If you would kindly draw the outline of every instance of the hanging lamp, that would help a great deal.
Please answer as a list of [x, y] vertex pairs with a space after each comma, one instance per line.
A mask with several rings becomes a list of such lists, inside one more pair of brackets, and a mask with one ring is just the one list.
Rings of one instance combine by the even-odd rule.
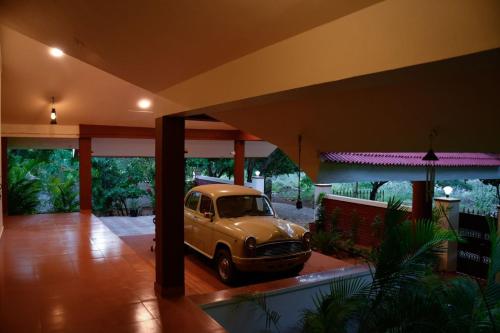
[[426, 196], [427, 202], [431, 201], [434, 195], [434, 189], [436, 168], [436, 163], [439, 159], [435, 153], [433, 149], [433, 139], [436, 134], [435, 130], [433, 130], [429, 137], [430, 144], [430, 148], [422, 159], [422, 160], [426, 162]]
[[57, 124], [57, 116], [56, 112], [55, 105], [54, 97], [52, 97], [52, 108], [50, 116], [50, 124], [53, 125]]
[[300, 134], [298, 137], [298, 195], [296, 203], [296, 207], [297, 209], [301, 209], [303, 208], [303, 204], [301, 198], [301, 149], [302, 137]]

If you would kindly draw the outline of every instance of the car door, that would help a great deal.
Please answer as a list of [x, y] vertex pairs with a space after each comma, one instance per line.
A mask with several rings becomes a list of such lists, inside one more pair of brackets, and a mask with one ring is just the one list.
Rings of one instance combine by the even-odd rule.
[[206, 216], [206, 212], [214, 216], [214, 208], [213, 203], [211, 198], [206, 195], [202, 195], [200, 201], [199, 208], [196, 216], [193, 223], [195, 232], [194, 233], [195, 242], [197, 247], [202, 251], [208, 255], [212, 255], [213, 244], [212, 243], [214, 240], [214, 225], [213, 218]]
[[190, 245], [195, 246], [193, 239], [194, 232], [193, 227], [194, 219], [197, 213], [199, 201], [201, 194], [198, 192], [191, 192], [188, 196], [185, 201], [184, 212], [184, 241]]

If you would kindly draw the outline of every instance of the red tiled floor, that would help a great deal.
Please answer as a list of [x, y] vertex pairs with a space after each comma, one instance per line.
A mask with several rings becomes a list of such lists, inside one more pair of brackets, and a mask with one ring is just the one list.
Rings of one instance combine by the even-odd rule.
[[[154, 255], [149, 249], [153, 235], [125, 236], [119, 237], [112, 232], [97, 218], [90, 214], [60, 214], [8, 217], [4, 219], [5, 229], [0, 242], [0, 332], [14, 333], [19, 332], [151, 332], [224, 332], [222, 328], [202, 311], [189, 298], [169, 299], [157, 299], [154, 292]], [[228, 288], [219, 281], [209, 261], [189, 252], [185, 257], [186, 291], [188, 295], [203, 294], [210, 299], [206, 294]], [[308, 273], [345, 266], [347, 264], [315, 253], [303, 271]], [[268, 282], [275, 288], [283, 284], [279, 281]], [[247, 284], [263, 281], [250, 279]]]
[[[0, 242], [0, 332], [14, 333], [19, 332], [149, 332], [172, 331], [172, 327], [186, 324], [177, 322], [180, 316], [160, 315], [162, 307], [172, 307], [170, 302], [157, 299], [154, 293], [154, 268], [111, 231], [97, 218], [89, 214], [66, 214], [42, 215], [4, 218], [5, 229]], [[204, 328], [203, 323], [214, 326], [213, 320], [185, 300], [180, 305], [189, 307], [188, 313], [199, 319], [197, 331]]]

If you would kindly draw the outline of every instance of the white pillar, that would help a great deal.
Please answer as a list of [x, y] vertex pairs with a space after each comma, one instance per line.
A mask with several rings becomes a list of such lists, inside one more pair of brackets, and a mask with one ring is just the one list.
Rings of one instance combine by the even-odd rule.
[[314, 198], [313, 207], [317, 208], [316, 207], [317, 205], [317, 201], [321, 193], [330, 194], [332, 193], [332, 184], [314, 184]]
[[[458, 235], [459, 229], [459, 214], [460, 200], [456, 198], [444, 197], [434, 198], [435, 202], [435, 207], [439, 210], [440, 214], [439, 222], [444, 229], [451, 229], [450, 224]], [[441, 257], [440, 269], [449, 272], [456, 272], [457, 256], [457, 242], [446, 242], [445, 247], [446, 249]]]
[[252, 187], [257, 190], [263, 193], [264, 193], [265, 187], [264, 177], [260, 176], [252, 176]]

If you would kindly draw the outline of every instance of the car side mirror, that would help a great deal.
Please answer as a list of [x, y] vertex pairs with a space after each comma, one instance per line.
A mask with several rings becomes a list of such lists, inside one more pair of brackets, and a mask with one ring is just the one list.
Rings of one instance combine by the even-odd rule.
[[213, 221], [214, 217], [214, 213], [210, 212], [204, 212], [204, 217], [208, 219], [210, 219], [210, 221]]

